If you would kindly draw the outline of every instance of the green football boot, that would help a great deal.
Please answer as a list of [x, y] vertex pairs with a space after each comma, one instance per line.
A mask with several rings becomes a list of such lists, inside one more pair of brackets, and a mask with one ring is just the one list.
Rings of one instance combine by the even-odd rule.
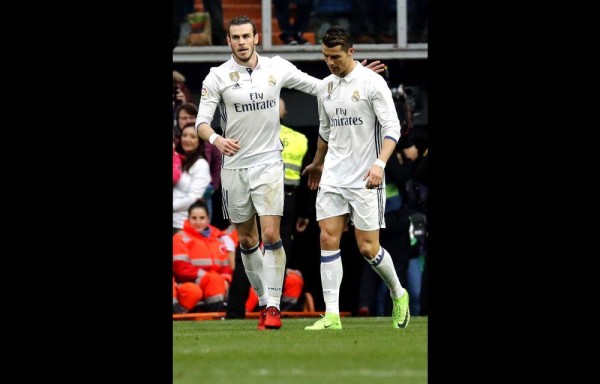
[[305, 327], [305, 330], [341, 330], [342, 328], [341, 320], [339, 315], [329, 313], [325, 313], [325, 316], [315, 322], [313, 325]]
[[405, 288], [405, 293], [401, 298], [393, 299], [392, 320], [392, 328], [405, 328], [408, 324], [410, 319], [409, 302], [409, 298], [408, 293]]

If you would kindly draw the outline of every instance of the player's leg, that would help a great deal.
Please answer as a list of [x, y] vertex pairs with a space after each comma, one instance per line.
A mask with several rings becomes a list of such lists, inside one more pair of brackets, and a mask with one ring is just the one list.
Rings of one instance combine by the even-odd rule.
[[267, 298], [265, 325], [266, 329], [277, 329], [281, 328], [280, 308], [286, 261], [286, 255], [280, 235], [280, 225], [284, 202], [284, 166], [282, 160], [273, 163], [249, 168], [249, 178], [251, 186], [251, 198], [260, 220], [261, 233], [264, 246], [263, 275]]
[[[254, 289], [259, 298], [259, 305], [263, 313], [267, 302], [267, 295], [264, 287], [263, 272], [263, 255], [260, 246], [258, 230], [256, 219], [256, 212], [251, 199], [248, 169], [222, 169], [221, 177], [223, 196], [223, 214], [225, 219], [229, 219], [233, 224], [237, 232], [238, 232], [242, 263], [251, 285]], [[264, 325], [262, 324], [263, 316], [260, 316], [258, 329], [264, 329]]]
[[304, 328], [308, 330], [338, 330], [342, 329], [339, 313], [339, 294], [343, 273], [343, 268], [341, 258], [340, 243], [342, 234], [346, 226], [350, 209], [347, 202], [340, 193], [338, 189], [322, 185], [319, 190], [316, 203], [316, 212], [320, 230], [320, 239], [321, 257], [320, 270], [325, 306], [325, 316], [310, 326]]
[[379, 243], [379, 228], [385, 228], [385, 222], [383, 213], [385, 209], [385, 192], [381, 189], [362, 189], [346, 191], [351, 194], [352, 218], [355, 227], [355, 231], [358, 248], [361, 254], [374, 270], [382, 279], [390, 290], [393, 306], [392, 312], [393, 328], [404, 328], [408, 323], [409, 316], [408, 307], [408, 294], [401, 284], [395, 269], [391, 256]]

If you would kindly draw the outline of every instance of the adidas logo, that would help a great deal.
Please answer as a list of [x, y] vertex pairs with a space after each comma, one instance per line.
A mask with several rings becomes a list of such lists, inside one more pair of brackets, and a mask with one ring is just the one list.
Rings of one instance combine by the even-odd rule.
[[242, 87], [238, 84], [240, 83], [235, 83], [235, 86], [234, 84], [233, 89], [238, 89]]

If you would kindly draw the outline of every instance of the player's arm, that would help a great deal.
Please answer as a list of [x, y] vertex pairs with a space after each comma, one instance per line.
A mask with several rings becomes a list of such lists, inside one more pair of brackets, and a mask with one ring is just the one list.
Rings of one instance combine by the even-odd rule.
[[322, 174], [325, 156], [327, 152], [328, 148], [328, 144], [319, 134], [317, 145], [317, 150], [314, 158], [311, 164], [310, 164], [303, 170], [302, 175], [308, 174], [308, 185], [309, 189], [314, 190], [318, 188]]
[[[290, 62], [279, 57], [275, 57], [274, 59], [279, 61], [281, 65], [286, 67], [288, 79], [284, 86], [288, 88], [297, 90], [308, 94], [317, 95], [317, 90], [322, 80], [314, 77], [300, 70]], [[385, 71], [385, 65], [378, 60], [372, 62], [368, 64], [366, 59], [361, 62], [362, 65], [376, 73], [381, 73]]]
[[319, 130], [316, 153], [311, 164], [310, 164], [303, 170], [302, 175], [309, 174], [308, 183], [309, 189], [314, 190], [318, 188], [323, 170], [325, 157], [328, 150], [328, 142], [331, 128], [329, 124], [329, 118], [323, 104], [323, 100], [319, 97], [317, 97], [318, 104], [319, 126]]
[[213, 130], [211, 126], [203, 122], [198, 125], [197, 128], [198, 135], [202, 140], [207, 141], [217, 147], [221, 153], [230, 156], [234, 155], [240, 148], [239, 144], [239, 140], [236, 140], [228, 138], [224, 138]]
[[195, 124], [198, 136], [203, 140], [215, 145], [221, 153], [230, 156], [235, 154], [240, 148], [238, 140], [224, 138], [215, 132], [210, 125], [212, 121], [217, 106], [221, 100], [222, 96], [218, 88], [216, 75], [211, 71], [204, 81], [202, 87], [201, 97]]
[[369, 189], [377, 188], [381, 183], [383, 179], [385, 166], [389, 158], [395, 149], [396, 143], [393, 139], [389, 138], [385, 138], [383, 142], [382, 149], [377, 159], [370, 168], [364, 176], [363, 180], [366, 180], [366, 188]]
[[370, 96], [375, 114], [382, 127], [382, 134], [383, 138], [382, 148], [378, 157], [362, 179], [366, 181], [366, 188], [371, 189], [379, 187], [383, 179], [385, 166], [389, 158], [392, 154], [400, 137], [400, 124], [392, 97], [391, 92], [383, 79], [376, 77], [373, 82], [372, 87], [372, 93]]

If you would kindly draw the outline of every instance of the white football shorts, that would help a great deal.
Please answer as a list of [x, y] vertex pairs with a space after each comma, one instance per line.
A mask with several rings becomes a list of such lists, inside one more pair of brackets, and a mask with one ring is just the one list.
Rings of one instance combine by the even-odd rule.
[[259, 165], [247, 168], [233, 169], [221, 169], [221, 177], [223, 200], [223, 219], [229, 219], [234, 223], [242, 223], [252, 218], [255, 214], [259, 216], [274, 215], [283, 216], [284, 194], [284, 165], [282, 159], [272, 163]]
[[316, 217], [317, 221], [332, 217], [350, 214], [350, 218], [357, 229], [364, 231], [378, 230], [380, 228], [385, 228], [385, 220], [384, 216], [385, 208], [385, 188], [370, 189], [364, 188], [346, 188], [323, 185], [319, 185], [316, 201]]

